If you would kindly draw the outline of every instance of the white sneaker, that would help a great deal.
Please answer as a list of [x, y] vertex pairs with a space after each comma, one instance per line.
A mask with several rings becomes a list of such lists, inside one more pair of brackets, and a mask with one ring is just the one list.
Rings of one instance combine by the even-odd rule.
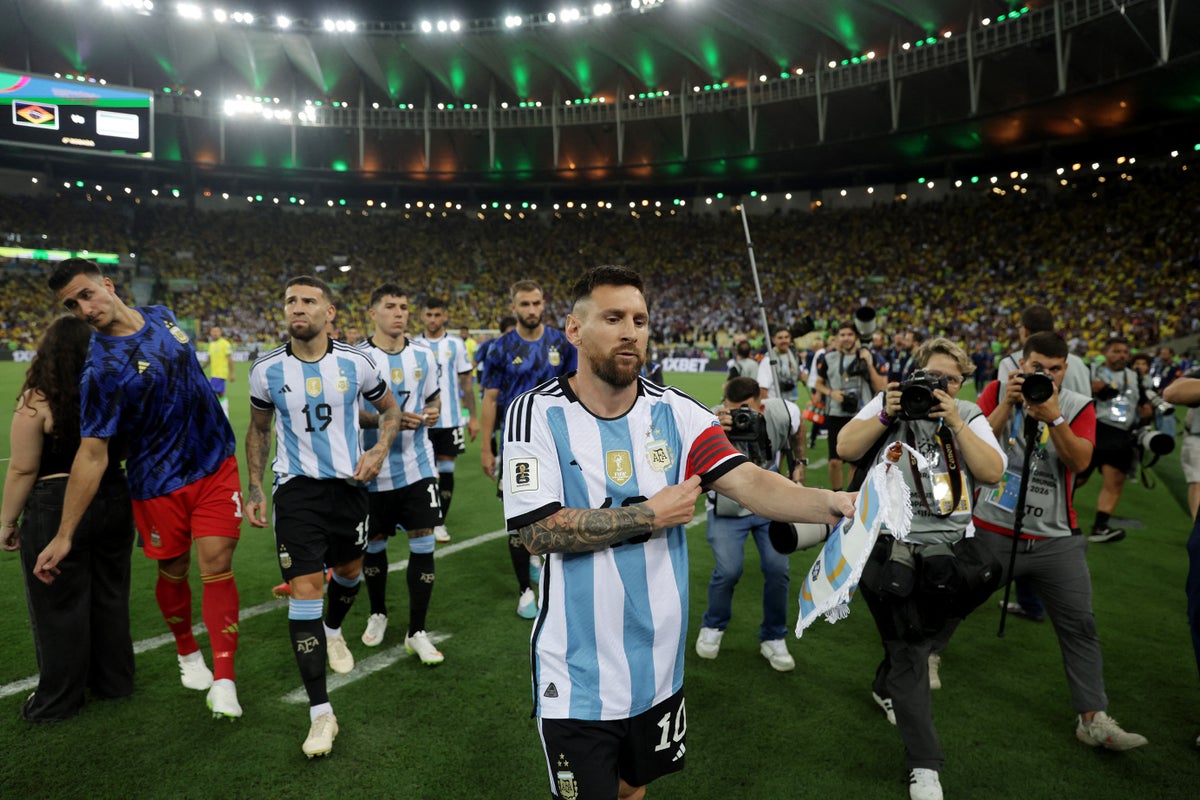
[[330, 668], [336, 673], [343, 674], [351, 672], [354, 667], [354, 658], [347, 645], [343, 635], [327, 636], [327, 657]]
[[910, 800], [944, 800], [938, 772], [935, 770], [923, 768], [910, 769], [909, 788]]
[[336, 718], [332, 713], [326, 713], [318, 716], [311, 724], [309, 733], [302, 746], [303, 753], [310, 758], [329, 754], [333, 746], [333, 742], [339, 731]]
[[382, 643], [388, 622], [387, 614], [373, 613], [369, 615], [367, 626], [361, 638], [363, 644], [369, 647], [375, 647]]
[[236, 719], [242, 716], [242, 709], [238, 701], [235, 682], [229, 679], [215, 680], [207, 695], [206, 703], [214, 718], [223, 718]]
[[888, 722], [892, 725], [896, 725], [896, 719], [893, 707], [893, 701], [889, 698], [882, 697], [872, 690], [872, 697], [874, 701], [885, 713]]
[[189, 655], [177, 655], [182, 685], [187, 688], [199, 691], [211, 688], [213, 684], [213, 675], [205, 663], [202, 651], [198, 650]]
[[714, 659], [718, 657], [721, 641], [725, 631], [712, 628], [700, 627], [699, 634], [696, 644], [696, 652], [701, 658], [710, 659]]
[[430, 640], [426, 632], [422, 630], [405, 637], [405, 651], [409, 654], [417, 654], [423, 665], [434, 666], [444, 661], [444, 655], [434, 645]]
[[795, 661], [787, 649], [784, 639], [763, 641], [760, 646], [760, 652], [769, 662], [772, 668], [781, 672], [787, 672], [795, 669]]
[[435, 541], [439, 543], [446, 543], [451, 541], [451, 537], [445, 525], [443, 524], [434, 527], [434, 533]]
[[931, 653], [928, 659], [928, 664], [929, 684], [931, 689], [940, 689], [942, 685], [939, 673], [941, 655], [936, 653]]
[[1076, 739], [1093, 747], [1102, 746], [1109, 750], [1122, 751], [1142, 746], [1149, 743], [1145, 736], [1123, 730], [1115, 720], [1102, 711], [1098, 711], [1090, 722], [1085, 722], [1081, 716], [1077, 718]]
[[518, 615], [525, 619], [534, 619], [537, 615], [537, 600], [535, 595], [531, 588], [524, 590], [520, 596], [517, 611]]

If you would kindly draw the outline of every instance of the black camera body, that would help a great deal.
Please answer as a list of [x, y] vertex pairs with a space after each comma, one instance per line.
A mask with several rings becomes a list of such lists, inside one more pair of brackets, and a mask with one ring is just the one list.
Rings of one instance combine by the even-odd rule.
[[854, 390], [844, 390], [841, 405], [843, 412], [848, 413], [857, 413], [861, 404], [861, 398], [858, 392]]
[[900, 418], [908, 421], [928, 419], [930, 411], [940, 403], [932, 393], [936, 390], [948, 391], [948, 379], [944, 376], [935, 376], [922, 369], [918, 369], [900, 384], [901, 395], [900, 400]]
[[728, 434], [731, 440], [735, 437], [746, 439], [757, 439], [760, 422], [763, 416], [746, 405], [730, 409], [731, 429]]
[[1021, 373], [1020, 375], [1024, 380], [1021, 387], [1022, 396], [1028, 402], [1036, 404], [1044, 402], [1052, 397], [1054, 392], [1053, 378], [1043, 372]]
[[859, 378], [868, 378], [871, 374], [866, 360], [857, 354], [855, 358], [845, 370], [847, 376]]

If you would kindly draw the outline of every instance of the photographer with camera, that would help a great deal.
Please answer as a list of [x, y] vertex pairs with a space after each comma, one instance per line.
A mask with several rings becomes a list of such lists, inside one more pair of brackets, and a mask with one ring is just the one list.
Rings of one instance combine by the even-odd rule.
[[[771, 520], [753, 513], [723, 495], [712, 492], [708, 494], [706, 537], [713, 550], [715, 565], [708, 587], [708, 605], [703, 615], [695, 650], [700, 657], [710, 659], [717, 657], [723, 635], [731, 617], [733, 592], [742, 573], [746, 539], [752, 535], [758, 549], [764, 581], [763, 596], [763, 618], [759, 630], [760, 652], [776, 671], [791, 671], [796, 665], [786, 646], [787, 609], [790, 578], [788, 556], [776, 551], [770, 543], [769, 530]], [[789, 464], [789, 475], [793, 482], [803, 484], [806, 463], [804, 430], [799, 410], [793, 403], [776, 398], [759, 399], [759, 385], [753, 378], [738, 377], [726, 382], [722, 404], [713, 409], [733, 446], [758, 466], [774, 471], [779, 469], [781, 457]]]
[[836, 349], [817, 358], [816, 364], [817, 376], [816, 391], [825, 398], [829, 449], [829, 473], [831, 488], [839, 492], [844, 484], [843, 456], [838, 445], [840, 432], [855, 416], [870, 397], [883, 389], [887, 381], [885, 364], [876, 364], [869, 351], [859, 345], [859, 333], [854, 324], [844, 323], [838, 327], [835, 341]]
[[[978, 401], [1008, 458], [1007, 472], [995, 486], [981, 488], [973, 517], [981, 540], [1007, 569], [1012, 556], [1016, 508], [1026, 461], [1031, 458], [1016, 556], [1011, 577], [1026, 578], [1046, 606], [1058, 638], [1073, 705], [1077, 712], [1076, 738], [1090, 746], [1122, 751], [1147, 744], [1145, 737], [1124, 731], [1107, 713], [1108, 701], [1104, 686], [1101, 651], [1091, 604], [1092, 588], [1086, 558], [1087, 540], [1079, 534], [1072, 502], [1074, 473], [1087, 467], [1092, 458], [1097, 414], [1089, 398], [1061, 387], [1068, 369], [1066, 342], [1057, 334], [1042, 331], [1027, 338], [1020, 367], [1006, 382], [991, 382]], [[1034, 452], [1026, 453], [1027, 434], [1033, 433]]]
[[779, 326], [772, 331], [772, 340], [773, 348], [766, 353], [758, 365], [757, 378], [761, 399], [780, 398], [795, 400], [797, 393], [797, 385], [803, 379], [798, 358], [792, 347], [792, 337], [788, 327]]
[[1096, 425], [1095, 446], [1090, 465], [1079, 476], [1076, 486], [1081, 486], [1095, 469], [1099, 468], [1103, 482], [1097, 501], [1097, 511], [1089, 541], [1099, 543], [1114, 542], [1123, 539], [1127, 533], [1122, 529], [1110, 527], [1109, 522], [1119, 500], [1128, 473], [1134, 464], [1135, 442], [1132, 432], [1140, 419], [1148, 419], [1152, 414], [1151, 407], [1142, 394], [1138, 374], [1127, 366], [1130, 359], [1129, 341], [1122, 337], [1109, 337], [1103, 349], [1104, 363], [1091, 368], [1091, 386], [1096, 405]]
[[999, 481], [1007, 463], [985, 416], [975, 404], [955, 398], [973, 364], [964, 349], [944, 338], [933, 338], [914, 353], [915, 372], [905, 383], [888, 382], [885, 390], [872, 398], [840, 432], [838, 454], [849, 461], [862, 458], [880, 442], [902, 440], [928, 460], [924, 472], [910, 455], [899, 471], [909, 490], [913, 514], [911, 530], [904, 542], [894, 539], [884, 527], [858, 586], [875, 620], [886, 653], [872, 684], [872, 697], [898, 728], [905, 746], [912, 800], [942, 800], [942, 791], [938, 774], [944, 759], [932, 717], [929, 660], [935, 646], [943, 646], [959, 622], [993, 590], [999, 571], [992, 563], [977, 560], [967, 539], [973, 535], [972, 508], [976, 485]]

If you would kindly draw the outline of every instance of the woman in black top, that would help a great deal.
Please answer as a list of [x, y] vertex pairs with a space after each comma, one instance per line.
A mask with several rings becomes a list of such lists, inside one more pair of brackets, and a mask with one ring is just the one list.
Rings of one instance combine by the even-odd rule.
[[50, 586], [32, 577], [37, 556], [57, 532], [70, 468], [79, 444], [79, 380], [91, 334], [90, 325], [73, 317], [62, 317], [53, 322], [42, 337], [19, 396], [12, 424], [11, 453], [0, 511], [0, 548], [20, 551], [39, 673], [38, 687], [22, 707], [23, 718], [32, 722], [59, 721], [75, 715], [83, 705], [85, 687], [101, 698], [123, 698], [133, 692], [134, 663], [129, 620], [130, 560], [134, 530], [128, 488], [115, 450], [96, 496], [82, 520], [70, 554], [60, 565], [61, 573]]

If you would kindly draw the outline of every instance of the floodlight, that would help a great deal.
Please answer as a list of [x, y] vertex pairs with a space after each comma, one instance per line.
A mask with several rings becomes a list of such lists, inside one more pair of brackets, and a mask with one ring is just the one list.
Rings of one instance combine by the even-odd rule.
[[213, 10], [212, 14], [214, 19], [219, 23], [224, 23], [228, 20], [228, 16], [227, 12], [222, 9], [218, 8]]
[[292, 23], [290, 18], [284, 15], [280, 15], [276, 17], [276, 26], [282, 29], [289, 29]]

